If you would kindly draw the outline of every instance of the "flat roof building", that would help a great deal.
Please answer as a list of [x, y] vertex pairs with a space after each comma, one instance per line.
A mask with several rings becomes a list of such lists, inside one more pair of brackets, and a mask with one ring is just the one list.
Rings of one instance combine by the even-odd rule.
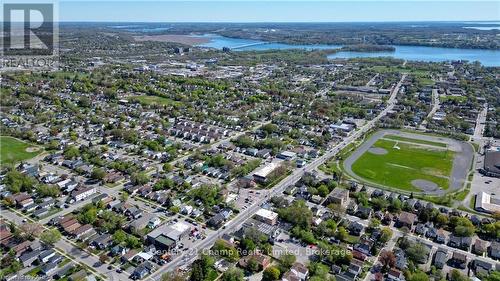
[[277, 223], [278, 215], [277, 213], [266, 209], [261, 208], [261, 209], [258, 210], [255, 216], [256, 219], [260, 221], [271, 225], [275, 225]]
[[332, 192], [328, 199], [329, 204], [330, 203], [339, 204], [344, 207], [345, 207], [348, 205], [349, 201], [349, 192], [347, 189], [339, 188], [335, 188]]
[[268, 179], [269, 174], [276, 169], [279, 165], [279, 163], [277, 162], [271, 162], [262, 168], [256, 171], [253, 175], [255, 181], [263, 183], [267, 181]]
[[165, 224], [161, 226], [150, 232], [147, 236], [148, 240], [153, 243], [155, 239], [161, 235], [170, 239], [174, 241], [179, 241], [183, 237], [188, 234], [189, 234], [191, 230], [191, 226], [184, 222], [180, 221], [176, 223], [171, 225]]
[[487, 150], [485, 153], [483, 170], [482, 168], [481, 171], [484, 175], [489, 176], [496, 177], [500, 177], [500, 151], [492, 150]]
[[500, 212], [500, 198], [496, 198], [491, 196], [490, 194], [484, 192], [480, 192], [476, 195], [475, 208], [476, 210], [484, 212], [491, 213]]

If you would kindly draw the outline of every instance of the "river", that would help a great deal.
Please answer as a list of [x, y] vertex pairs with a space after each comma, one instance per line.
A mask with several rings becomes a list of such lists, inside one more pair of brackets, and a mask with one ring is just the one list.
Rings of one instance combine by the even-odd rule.
[[[337, 58], [378, 57], [389, 57], [414, 61], [440, 62], [444, 61], [459, 60], [478, 61], [485, 66], [500, 66], [500, 50], [468, 49], [449, 48], [414, 46], [409, 46], [395, 45], [395, 52], [353, 52], [343, 51], [327, 56], [332, 59]], [[227, 47], [231, 48], [235, 51], [253, 51], [277, 49], [306, 49], [310, 50], [317, 49], [331, 49], [340, 48], [340, 45], [329, 45], [325, 44], [311, 45], [295, 45], [283, 43], [277, 43], [246, 39], [231, 38], [218, 35], [207, 34], [202, 37], [209, 37], [211, 41], [197, 46], [216, 48], [220, 49]]]

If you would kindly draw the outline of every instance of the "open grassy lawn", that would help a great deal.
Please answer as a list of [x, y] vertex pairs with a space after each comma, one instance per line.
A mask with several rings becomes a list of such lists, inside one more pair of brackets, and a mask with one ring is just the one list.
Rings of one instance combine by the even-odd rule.
[[131, 97], [128, 99], [132, 101], [137, 101], [142, 104], [145, 105], [157, 104], [158, 105], [173, 105], [177, 102], [170, 99], [158, 96], [154, 96], [144, 95], [143, 96], [139, 96]]
[[372, 70], [380, 73], [393, 72], [406, 73], [410, 75], [415, 77], [418, 82], [423, 85], [433, 85], [435, 82], [431, 79], [430, 72], [429, 70], [421, 69], [415, 69], [410, 67], [394, 66], [374, 66], [370, 68], [372, 69]]
[[29, 151], [28, 147], [29, 148], [39, 148], [30, 144], [14, 138], [6, 136], [0, 136], [0, 164], [7, 164], [14, 163], [28, 159], [29, 159], [37, 155], [41, 152], [41, 149], [34, 151]]
[[444, 143], [431, 141], [425, 140], [408, 138], [400, 136], [394, 135], [386, 135], [382, 138], [387, 139], [396, 140], [414, 143], [417, 144], [422, 144], [429, 145], [446, 148], [448, 144]]
[[[454, 153], [450, 151], [440, 148], [433, 149], [415, 144], [402, 143], [391, 140], [379, 139], [374, 145], [374, 147], [386, 149], [387, 153], [382, 155], [372, 153], [367, 151], [353, 163], [352, 168], [353, 172], [358, 176], [371, 182], [389, 187], [410, 191], [421, 191], [412, 185], [411, 181], [419, 179], [430, 181], [435, 183], [442, 189], [447, 189], [449, 185], [449, 176], [451, 172], [453, 163]], [[395, 143], [400, 149], [395, 148]]]

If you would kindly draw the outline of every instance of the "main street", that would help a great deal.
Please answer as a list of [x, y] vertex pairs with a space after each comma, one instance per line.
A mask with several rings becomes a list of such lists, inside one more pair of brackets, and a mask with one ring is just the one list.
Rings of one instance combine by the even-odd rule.
[[396, 102], [396, 98], [401, 86], [407, 75], [403, 74], [400, 80], [391, 92], [390, 97], [387, 101], [387, 106], [373, 119], [368, 122], [358, 130], [346, 138], [340, 143], [323, 155], [310, 163], [304, 169], [297, 169], [267, 192], [267, 195], [258, 200], [245, 211], [239, 213], [235, 218], [230, 221], [220, 230], [208, 236], [197, 244], [189, 251], [177, 257], [148, 277], [153, 280], [160, 280], [163, 273], [173, 270], [181, 266], [188, 264], [194, 260], [200, 250], [207, 249], [220, 237], [237, 229], [245, 221], [254, 215], [259, 209], [261, 205], [272, 196], [281, 194], [287, 186], [293, 184], [301, 178], [305, 172], [310, 172], [317, 168], [326, 161], [332, 157], [349, 144], [353, 142], [374, 127], [379, 120], [392, 110]]
[[432, 107], [428, 114], [419, 127], [419, 130], [425, 130], [427, 126], [428, 121], [430, 120], [440, 107], [440, 103], [438, 90], [436, 89], [432, 89], [432, 103], [431, 101]]
[[483, 108], [479, 114], [476, 120], [476, 123], [473, 138], [477, 140], [482, 140], [485, 126], [486, 122], [487, 113], [488, 109], [488, 105], [486, 102], [483, 106]]

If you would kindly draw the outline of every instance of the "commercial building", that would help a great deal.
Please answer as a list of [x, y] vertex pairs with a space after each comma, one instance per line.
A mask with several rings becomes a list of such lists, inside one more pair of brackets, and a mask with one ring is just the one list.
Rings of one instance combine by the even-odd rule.
[[500, 177], [500, 151], [498, 150], [487, 150], [485, 153], [483, 170], [482, 168], [480, 171], [481, 173], [487, 176], [496, 177]]
[[255, 181], [260, 183], [264, 183], [267, 182], [269, 176], [279, 165], [279, 163], [277, 162], [271, 162], [262, 168], [256, 171], [253, 175]]
[[335, 188], [332, 192], [328, 199], [328, 202], [331, 203], [338, 204], [344, 207], [345, 207], [348, 205], [349, 201], [349, 191], [345, 189], [339, 188]]
[[171, 225], [165, 224], [161, 226], [150, 232], [147, 236], [147, 241], [154, 245], [158, 248], [163, 249], [169, 249], [175, 246], [177, 242], [187, 235], [191, 232], [191, 225], [181, 221]]
[[255, 216], [256, 219], [260, 221], [271, 225], [275, 225], [277, 223], [278, 215], [277, 213], [266, 209], [261, 208], [261, 209], [258, 210]]
[[480, 192], [476, 195], [475, 208], [475, 209], [482, 212], [491, 213], [500, 212], [500, 198], [496, 198], [491, 196], [490, 194], [484, 192]]

